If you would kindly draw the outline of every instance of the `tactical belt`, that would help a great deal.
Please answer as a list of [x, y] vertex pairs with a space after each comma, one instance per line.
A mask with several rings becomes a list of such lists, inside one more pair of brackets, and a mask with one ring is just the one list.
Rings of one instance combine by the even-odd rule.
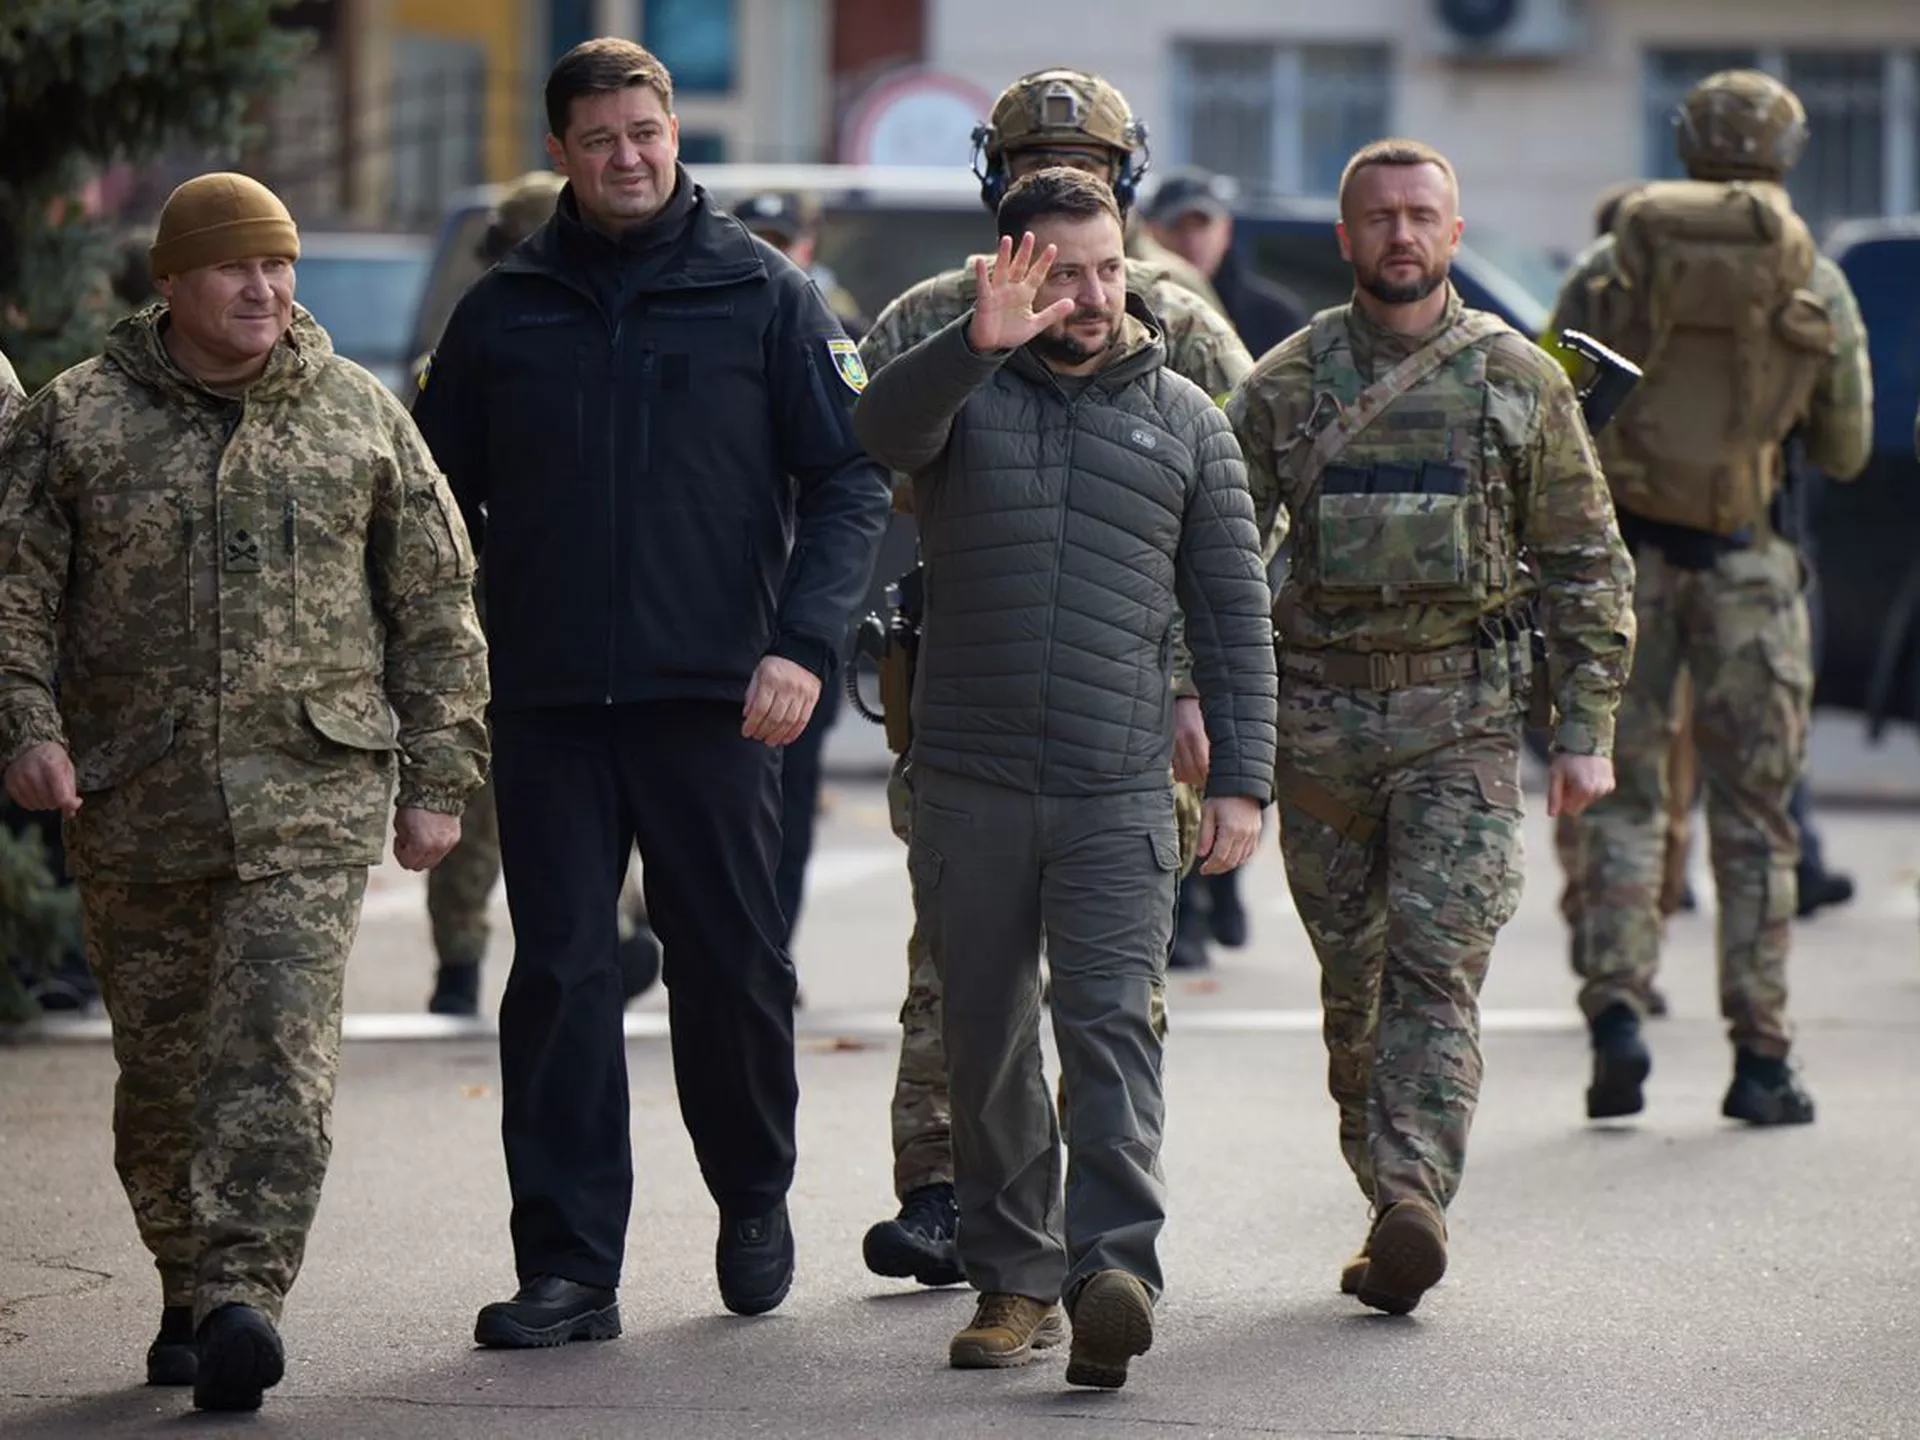
[[1379, 829], [1379, 820], [1345, 803], [1321, 782], [1286, 761], [1280, 761], [1275, 768], [1275, 793], [1281, 801], [1320, 821], [1351, 842], [1365, 844]]
[[1467, 679], [1479, 673], [1479, 653], [1475, 646], [1424, 652], [1373, 652], [1318, 650], [1302, 651], [1283, 649], [1279, 655], [1281, 668], [1291, 674], [1337, 687], [1383, 691]]

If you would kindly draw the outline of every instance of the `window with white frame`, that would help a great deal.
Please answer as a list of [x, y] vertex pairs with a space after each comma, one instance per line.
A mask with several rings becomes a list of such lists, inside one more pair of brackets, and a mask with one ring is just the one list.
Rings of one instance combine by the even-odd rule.
[[1866, 51], [1795, 49], [1667, 49], [1648, 52], [1645, 74], [1645, 162], [1648, 174], [1664, 178], [1682, 174], [1674, 143], [1673, 114], [1690, 88], [1707, 75], [1723, 68], [1754, 67], [1779, 77], [1795, 91], [1807, 109], [1809, 136], [1805, 153], [1787, 182], [1796, 206], [1816, 230], [1850, 217], [1909, 213], [1920, 199], [1920, 54], [1891, 47]]
[[1176, 43], [1173, 58], [1174, 109], [1173, 158], [1233, 176], [1246, 184], [1290, 194], [1333, 195], [1348, 157], [1362, 146], [1389, 133], [1391, 106], [1391, 55], [1386, 45], [1306, 45], [1196, 41]]

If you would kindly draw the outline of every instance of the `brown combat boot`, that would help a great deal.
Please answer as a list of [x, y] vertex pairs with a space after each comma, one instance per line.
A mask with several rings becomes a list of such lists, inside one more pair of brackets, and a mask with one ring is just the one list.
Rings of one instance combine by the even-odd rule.
[[1007, 1368], [1025, 1365], [1033, 1358], [1033, 1352], [1058, 1345], [1066, 1336], [1065, 1315], [1060, 1305], [1002, 1292], [982, 1293], [971, 1324], [954, 1335], [948, 1350], [952, 1368]]
[[1369, 1263], [1368, 1245], [1364, 1242], [1358, 1252], [1342, 1266], [1339, 1285], [1340, 1293], [1344, 1295], [1357, 1295], [1364, 1280]]
[[1442, 1279], [1447, 1267], [1446, 1228], [1440, 1212], [1425, 1200], [1411, 1199], [1392, 1203], [1378, 1218], [1366, 1246], [1368, 1264], [1355, 1293], [1362, 1304], [1392, 1314], [1406, 1314], [1416, 1308], [1425, 1292]]
[[1109, 1389], [1119, 1389], [1126, 1383], [1130, 1359], [1151, 1349], [1153, 1338], [1152, 1300], [1140, 1279], [1121, 1270], [1102, 1270], [1083, 1283], [1075, 1297], [1072, 1310], [1073, 1334], [1066, 1379], [1069, 1384]]

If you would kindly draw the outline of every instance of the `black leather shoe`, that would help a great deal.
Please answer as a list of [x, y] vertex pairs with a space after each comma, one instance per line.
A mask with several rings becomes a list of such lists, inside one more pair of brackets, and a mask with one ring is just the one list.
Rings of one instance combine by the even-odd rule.
[[556, 1347], [577, 1340], [609, 1340], [622, 1334], [616, 1292], [549, 1275], [540, 1275], [524, 1283], [511, 1301], [491, 1303], [478, 1312], [474, 1333], [475, 1343], [486, 1348], [521, 1349]]
[[784, 1200], [772, 1210], [760, 1216], [746, 1217], [722, 1215], [716, 1251], [716, 1272], [722, 1300], [728, 1310], [741, 1315], [758, 1315], [773, 1310], [788, 1296], [794, 1267], [794, 1244]]
[[185, 1386], [195, 1383], [198, 1365], [198, 1353], [193, 1334], [191, 1306], [164, 1306], [158, 1333], [146, 1353], [147, 1384], [157, 1386]]
[[1591, 1024], [1593, 1059], [1592, 1081], [1586, 1097], [1586, 1109], [1589, 1119], [1615, 1118], [1638, 1113], [1644, 1108], [1643, 1085], [1651, 1071], [1651, 1058], [1641, 1034], [1639, 1015], [1628, 1005], [1615, 1004], [1594, 1018]]
[[197, 1409], [219, 1411], [252, 1411], [261, 1408], [264, 1390], [278, 1384], [284, 1374], [284, 1348], [273, 1324], [263, 1312], [243, 1304], [228, 1304], [217, 1309], [199, 1326], [197, 1371], [192, 1402]]

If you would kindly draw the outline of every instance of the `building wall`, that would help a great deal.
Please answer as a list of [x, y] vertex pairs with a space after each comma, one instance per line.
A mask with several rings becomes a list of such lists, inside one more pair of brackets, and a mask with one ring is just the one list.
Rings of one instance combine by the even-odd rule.
[[529, 53], [528, 44], [532, 29], [528, 0], [390, 0], [391, 33], [474, 44], [485, 57], [486, 75], [483, 155], [485, 179], [504, 180], [527, 168], [525, 109], [538, 106], [538, 87], [546, 68], [540, 57]]
[[[1155, 138], [1156, 161], [1164, 166], [1183, 157], [1173, 53], [1181, 41], [1383, 43], [1391, 49], [1391, 128], [1430, 141], [1448, 152], [1460, 169], [1467, 218], [1534, 245], [1572, 250], [1588, 235], [1593, 197], [1604, 186], [1642, 174], [1647, 150], [1644, 53], [1658, 47], [1782, 46], [1865, 50], [1906, 47], [1920, 53], [1920, 0], [1630, 0], [1587, 0], [1586, 45], [1568, 59], [1512, 65], [1461, 65], [1439, 56], [1428, 4], [1414, 0], [1210, 0], [1203, 6], [1169, 6], [1161, 0], [1104, 0], [1091, 24], [1087, 7], [1035, 6], [1028, 0], [928, 0], [928, 61], [995, 91], [1020, 72], [1058, 63], [1096, 69], [1120, 86]], [[1019, 37], [1018, 55], [1009, 52], [1009, 36]]]

